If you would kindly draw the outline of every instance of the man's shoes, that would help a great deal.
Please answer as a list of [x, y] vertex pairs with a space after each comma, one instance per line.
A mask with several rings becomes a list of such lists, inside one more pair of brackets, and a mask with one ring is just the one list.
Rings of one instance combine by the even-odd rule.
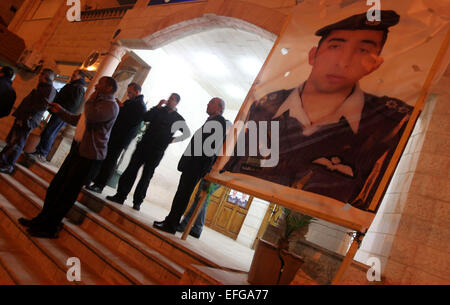
[[134, 204], [132, 208], [137, 211], [141, 210], [140, 209], [140, 205]]
[[199, 239], [200, 235], [199, 233], [193, 232], [192, 229], [189, 233], [189, 235], [195, 238]]
[[186, 227], [184, 227], [179, 224], [176, 229], [177, 232], [184, 232], [185, 228]]
[[[200, 234], [195, 232], [191, 230], [189, 233], [189, 235], [193, 237], [198, 239], [200, 236]], [[178, 225], [176, 229], [177, 232], [179, 232], [183, 233], [186, 228], [180, 225]]]
[[25, 227], [31, 227], [36, 223], [32, 220], [34, 219], [27, 219], [22, 217], [18, 219], [19, 224], [20, 224]]
[[176, 230], [172, 228], [171, 228], [164, 222], [154, 222], [153, 225], [153, 227], [160, 230], [171, 234], [175, 234], [176, 232]]
[[42, 163], [46, 163], [47, 161], [46, 157], [44, 155], [37, 153], [30, 153], [32, 154], [27, 154], [26, 156], [36, 161], [38, 161]]
[[93, 185], [87, 186], [86, 189], [97, 193], [102, 193], [103, 189], [103, 188], [98, 186], [94, 184]]
[[34, 226], [32, 227], [31, 227], [27, 230], [30, 235], [34, 237], [43, 238], [52, 238], [50, 239], [58, 238], [58, 230], [55, 231], [44, 228], [40, 226]]
[[37, 160], [42, 163], [46, 163], [47, 161], [46, 157], [44, 155], [38, 154], [37, 153], [36, 158]]
[[14, 168], [10, 166], [1, 166], [0, 169], [0, 173], [10, 174], [12, 173]]
[[117, 195], [117, 194], [113, 196], [106, 196], [106, 199], [111, 201], [114, 202], [121, 204], [125, 203], [124, 202], [124, 199], [119, 198]]

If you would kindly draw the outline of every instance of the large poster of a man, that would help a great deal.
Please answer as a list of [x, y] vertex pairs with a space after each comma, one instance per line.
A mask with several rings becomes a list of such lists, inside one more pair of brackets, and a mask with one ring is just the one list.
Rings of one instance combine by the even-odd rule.
[[[373, 204], [373, 198], [397, 148], [411, 117], [417, 96], [445, 36], [448, 21], [426, 5], [425, 1], [382, 1], [383, 10], [370, 10], [365, 1], [353, 1], [346, 5], [326, 6], [321, 3], [308, 1], [299, 5], [248, 96], [237, 119], [245, 122], [240, 134], [245, 144], [244, 150], [239, 150], [237, 140], [227, 140], [228, 154], [219, 159], [211, 176], [216, 182], [220, 181], [244, 191], [251, 189], [269, 199], [269, 189], [273, 192], [273, 199], [281, 197], [293, 207], [316, 216], [332, 215], [324, 219], [339, 219], [348, 209], [365, 219], [359, 222], [370, 222], [363, 211], [373, 212], [379, 203]], [[433, 11], [435, 19], [431, 23], [428, 15]], [[257, 126], [257, 132], [251, 132], [248, 126]], [[260, 147], [271, 147], [270, 153]]]

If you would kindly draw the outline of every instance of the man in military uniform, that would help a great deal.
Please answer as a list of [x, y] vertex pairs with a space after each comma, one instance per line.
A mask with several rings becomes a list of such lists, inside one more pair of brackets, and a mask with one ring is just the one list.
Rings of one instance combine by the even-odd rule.
[[[412, 107], [399, 100], [384, 96], [379, 97], [363, 92], [357, 83], [360, 79], [376, 70], [384, 60], [379, 56], [387, 38], [388, 28], [398, 23], [400, 17], [393, 11], [381, 11], [381, 21], [373, 23], [367, 21], [365, 13], [352, 16], [318, 30], [315, 35], [321, 36], [318, 46], [311, 49], [308, 56], [312, 70], [307, 80], [295, 88], [270, 93], [251, 105], [248, 117], [248, 121], [279, 121], [279, 163], [271, 167], [264, 167], [264, 156], [250, 156], [246, 147], [247, 152], [245, 156], [233, 155], [222, 170], [243, 173], [276, 183], [331, 197], [361, 209], [366, 209], [397, 145], [412, 111]], [[246, 143], [250, 142], [246, 133]]]

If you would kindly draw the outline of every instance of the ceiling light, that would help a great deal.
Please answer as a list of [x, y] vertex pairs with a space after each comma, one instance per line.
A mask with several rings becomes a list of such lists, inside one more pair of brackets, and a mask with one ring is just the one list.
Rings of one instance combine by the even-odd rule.
[[288, 48], [282, 48], [281, 51], [282, 55], [284, 55], [288, 54], [289, 50]]

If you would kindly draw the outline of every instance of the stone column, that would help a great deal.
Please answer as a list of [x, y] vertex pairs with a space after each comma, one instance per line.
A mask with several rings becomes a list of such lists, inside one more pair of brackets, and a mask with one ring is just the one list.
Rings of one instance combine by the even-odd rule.
[[104, 76], [112, 76], [121, 61], [123, 56], [128, 52], [127, 48], [123, 47], [116, 41], [112, 42], [109, 50], [106, 55], [103, 59], [98, 68], [95, 75], [91, 81], [85, 95], [86, 97], [85, 102], [90, 95], [95, 91], [95, 86], [100, 78]]

